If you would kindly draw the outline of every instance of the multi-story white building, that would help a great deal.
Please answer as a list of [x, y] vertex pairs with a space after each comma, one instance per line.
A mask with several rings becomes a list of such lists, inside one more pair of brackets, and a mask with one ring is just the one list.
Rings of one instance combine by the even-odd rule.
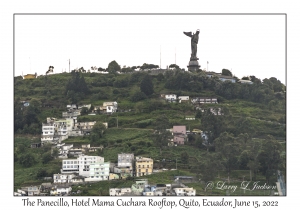
[[42, 132], [41, 141], [42, 143], [47, 142], [52, 142], [54, 141], [55, 127], [56, 126], [55, 123], [42, 123]]
[[97, 181], [108, 180], [109, 178], [109, 162], [105, 162], [101, 163], [97, 162], [99, 163], [94, 163], [90, 164], [89, 171], [89, 177], [85, 178], [85, 181]]
[[63, 160], [62, 162], [62, 166], [61, 173], [77, 173], [81, 176], [83, 176], [91, 179], [85, 180], [87, 181], [93, 181], [108, 180], [109, 176], [109, 162], [104, 163], [104, 158], [99, 156], [91, 156], [81, 155], [76, 159], [71, 159]]
[[118, 154], [118, 167], [132, 167], [132, 164], [134, 160], [134, 154], [122, 153], [120, 154]]

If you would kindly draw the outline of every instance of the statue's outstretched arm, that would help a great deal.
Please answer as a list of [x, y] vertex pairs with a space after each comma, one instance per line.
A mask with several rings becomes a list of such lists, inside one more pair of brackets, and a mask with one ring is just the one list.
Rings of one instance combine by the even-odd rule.
[[192, 37], [192, 32], [182, 32], [187, 36]]

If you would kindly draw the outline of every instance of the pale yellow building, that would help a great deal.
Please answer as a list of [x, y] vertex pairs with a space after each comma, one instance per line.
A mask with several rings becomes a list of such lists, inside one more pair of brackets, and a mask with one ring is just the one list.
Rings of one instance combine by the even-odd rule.
[[149, 158], [140, 157], [136, 157], [136, 177], [145, 176], [143, 175], [148, 175], [152, 174], [153, 170], [153, 159]]
[[35, 79], [37, 76], [36, 72], [35, 74], [28, 74], [23, 76], [23, 79]]

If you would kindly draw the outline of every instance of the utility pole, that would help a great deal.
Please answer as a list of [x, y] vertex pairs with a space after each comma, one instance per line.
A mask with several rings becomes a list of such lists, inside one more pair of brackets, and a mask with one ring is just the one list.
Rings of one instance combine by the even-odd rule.
[[117, 129], [118, 127], [118, 114], [117, 116]]
[[70, 72], [70, 58], [69, 60], [69, 74]]
[[176, 46], [175, 48], [175, 66], [176, 64]]

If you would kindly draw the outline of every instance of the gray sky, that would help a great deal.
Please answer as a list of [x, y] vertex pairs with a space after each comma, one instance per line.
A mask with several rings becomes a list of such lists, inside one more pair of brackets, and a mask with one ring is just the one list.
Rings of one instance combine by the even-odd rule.
[[16, 15], [15, 20], [15, 76], [31, 73], [44, 74], [50, 65], [54, 66], [54, 72], [59, 73], [69, 69], [68, 60], [71, 59], [71, 69], [83, 67], [87, 70], [92, 66], [106, 68], [111, 61], [115, 60], [122, 66], [136, 66], [148, 63], [159, 65], [164, 69], [168, 65], [175, 63], [186, 70], [191, 53], [190, 38], [184, 35], [182, 31], [193, 32], [200, 28], [198, 48], [199, 63], [202, 69], [219, 72], [224, 68], [231, 70], [234, 75], [240, 78], [244, 76], [254, 75], [261, 79], [275, 77], [285, 84], [285, 15], [279, 15]]

